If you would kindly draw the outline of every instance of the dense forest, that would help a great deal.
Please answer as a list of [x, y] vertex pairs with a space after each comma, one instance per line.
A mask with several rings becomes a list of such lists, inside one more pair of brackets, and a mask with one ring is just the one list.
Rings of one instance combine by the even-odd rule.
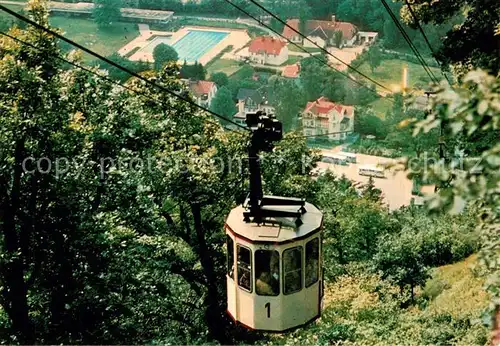
[[[456, 84], [437, 86], [429, 113], [408, 110], [399, 94], [383, 121], [361, 107], [374, 100], [370, 90], [352, 92], [349, 87], [332, 88], [338, 78], [313, 59], [303, 60], [304, 91], [308, 100], [326, 93], [334, 100], [355, 99], [361, 113], [356, 123], [357, 132], [385, 140], [385, 146], [401, 155], [419, 156], [420, 152], [433, 150], [436, 157], [438, 137], [446, 139], [446, 158], [431, 163], [418, 160], [418, 179], [439, 187], [424, 207], [412, 205], [390, 212], [372, 180], [360, 187], [345, 178], [329, 174], [313, 179], [310, 173], [320, 156], [299, 132], [289, 131], [273, 152], [263, 156], [263, 186], [266, 194], [305, 198], [324, 212], [325, 299], [322, 319], [288, 334], [255, 333], [235, 324], [226, 314], [226, 253], [223, 227], [226, 214], [244, 199], [248, 187], [247, 132], [225, 130], [220, 121], [175, 95], [190, 96], [179, 75], [204, 74], [202, 65], [180, 66], [171, 62], [155, 69], [145, 65], [138, 69], [144, 79], [129, 78], [105, 65], [77, 68], [85, 64], [80, 53], [68, 50], [57, 38], [28, 25], [12, 27], [0, 40], [0, 340], [4, 344], [327, 344], [489, 344], [494, 312], [499, 306], [498, 214], [500, 88], [497, 52], [479, 42], [465, 42], [458, 34], [439, 39], [456, 21], [465, 21], [472, 33], [482, 31], [484, 39], [495, 29], [500, 33], [498, 5], [486, 21], [473, 16], [484, 10], [482, 1], [469, 0], [469, 15], [465, 20], [454, 1], [441, 11], [424, 13], [427, 31], [444, 62], [458, 64]], [[270, 0], [266, 2], [284, 19], [300, 13], [306, 18], [320, 18], [332, 13], [365, 29], [383, 32], [388, 47], [400, 47], [404, 44], [377, 1]], [[202, 0], [200, 4], [169, 0], [131, 1], [139, 7], [238, 16], [223, 0]], [[298, 92], [278, 79], [270, 80], [269, 93], [281, 94], [282, 100], [296, 100]], [[34, 0], [28, 16], [45, 27], [50, 26], [44, 1]], [[466, 161], [459, 171], [457, 151], [481, 159], [479, 173], [470, 171], [477, 162]], [[277, 107], [278, 119], [298, 110], [285, 101]], [[474, 48], [460, 54], [450, 54], [451, 44]], [[426, 46], [415, 29], [407, 27], [424, 52]], [[402, 2], [390, 4], [403, 15]], [[224, 80], [229, 95], [237, 88]], [[304, 170], [304, 157], [311, 163]]]

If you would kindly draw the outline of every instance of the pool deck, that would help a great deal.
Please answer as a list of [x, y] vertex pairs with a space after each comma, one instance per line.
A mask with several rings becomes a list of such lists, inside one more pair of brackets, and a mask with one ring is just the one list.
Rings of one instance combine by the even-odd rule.
[[[170, 32], [149, 30], [143, 26], [140, 30], [141, 35], [120, 49], [118, 52], [121, 56], [126, 56], [131, 51], [137, 48], [140, 49], [128, 58], [133, 61], [141, 61], [154, 62], [152, 53], [142, 52], [140, 50], [149, 44], [152, 36], [170, 36], [170, 44], [173, 45], [192, 30], [215, 32], [221, 32], [228, 33], [228, 35], [214, 46], [202, 56], [200, 58], [198, 62], [204, 65], [206, 64], [226, 48], [231, 45], [233, 46], [233, 50], [238, 50], [245, 46], [251, 39], [245, 30], [219, 28], [192, 26], [186, 26], [175, 32]], [[178, 60], [179, 64], [183, 64], [184, 60]]]

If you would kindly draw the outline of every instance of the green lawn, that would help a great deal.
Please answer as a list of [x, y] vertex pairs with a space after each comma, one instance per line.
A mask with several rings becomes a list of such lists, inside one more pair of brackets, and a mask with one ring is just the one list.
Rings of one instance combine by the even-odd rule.
[[[392, 90], [394, 90], [401, 87], [403, 67], [405, 63], [408, 65], [409, 75], [409, 88], [418, 85], [423, 86], [427, 85], [430, 79], [421, 65], [397, 59], [390, 59], [388, 60], [383, 60], [380, 66], [372, 73], [369, 64], [366, 62], [361, 65], [358, 69], [365, 74]], [[440, 74], [439, 68], [431, 68], [431, 71], [436, 75]], [[377, 90], [383, 90], [383, 89], [377, 86]]]
[[[0, 11], [0, 21], [5, 21], [9, 23], [16, 21], [16, 18], [7, 13], [3, 11]], [[11, 10], [18, 12], [20, 12], [23, 8], [24, 4], [17, 5], [11, 4], [10, 4], [3, 5]]]
[[299, 48], [293, 44], [289, 44], [288, 47], [289, 51], [296, 52], [304, 53], [304, 51], [305, 50], [308, 52], [315, 53], [313, 52], [318, 52], [322, 51], [322, 50], [316, 47], [303, 47], [304, 49], [304, 50], [303, 50]]
[[241, 67], [237, 62], [233, 60], [223, 59], [219, 59], [212, 63], [207, 69], [208, 75], [210, 75], [217, 72], [223, 72], [229, 76], [233, 74], [238, 71]]
[[[115, 23], [111, 28], [104, 30], [99, 30], [96, 24], [91, 20], [73, 17], [57, 16], [51, 16], [50, 21], [51, 25], [59, 28], [64, 31], [65, 36], [104, 56], [108, 56], [116, 52], [126, 44], [137, 37], [139, 33], [137, 24], [133, 23]], [[94, 58], [88, 55], [84, 55], [85, 61], [94, 60]]]
[[376, 114], [380, 119], [384, 119], [387, 111], [392, 108], [393, 104], [389, 99], [385, 98], [379, 98], [368, 105], [372, 107]]
[[289, 56], [288, 60], [280, 66], [282, 66], [294, 64], [299, 61], [303, 59], [303, 57], [299, 56]]

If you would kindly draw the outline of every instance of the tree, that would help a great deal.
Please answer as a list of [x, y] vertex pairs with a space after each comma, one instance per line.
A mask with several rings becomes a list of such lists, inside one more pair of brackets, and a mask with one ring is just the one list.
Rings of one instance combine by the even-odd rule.
[[313, 0], [306, 0], [308, 4], [311, 11], [311, 14], [312, 18], [317, 18], [330, 19], [330, 15], [337, 12], [336, 11], [337, 3], [333, 1]]
[[[307, 20], [311, 18], [311, 10], [306, 1], [307, 0], [271, 0], [266, 7], [267, 8], [283, 21], [293, 18], [297, 18], [303, 23]], [[271, 20], [271, 25], [276, 31], [282, 32], [284, 25], [275, 19]]]
[[343, 177], [338, 179], [330, 174], [317, 179], [318, 191], [315, 195], [315, 203], [324, 212], [325, 224], [325, 239], [330, 239], [324, 250], [335, 254], [327, 259], [333, 268], [336, 262], [343, 264], [353, 261], [369, 260], [378, 251], [377, 238], [386, 233], [392, 227], [387, 213], [380, 204], [377, 188], [369, 191], [371, 192], [360, 196], [350, 181]]
[[270, 88], [270, 92], [274, 100], [273, 104], [276, 110], [276, 116], [283, 124], [284, 131], [289, 131], [297, 126], [298, 117], [305, 104], [302, 89], [298, 87], [293, 80], [281, 78], [276, 80]]
[[181, 77], [187, 79], [201, 80], [205, 80], [206, 76], [206, 71], [202, 64], [196, 62], [193, 64], [188, 64], [185, 60], [184, 63], [181, 68], [180, 73]]
[[216, 72], [210, 76], [210, 80], [217, 84], [218, 88], [219, 87], [227, 86], [229, 82], [228, 76], [223, 72]]
[[[144, 72], [150, 69], [151, 67], [149, 63], [142, 61], [132, 61], [124, 57], [117, 53], [113, 53], [108, 59], [136, 73]], [[100, 63], [96, 61], [95, 64], [97, 66], [108, 71], [110, 78], [124, 82], [130, 79], [130, 74], [127, 73], [116, 67], [105, 62]]]
[[95, 0], [94, 3], [93, 17], [96, 22], [100, 28], [108, 28], [121, 19], [121, 0]]
[[381, 202], [382, 200], [382, 194], [381, 190], [375, 187], [374, 180], [372, 176], [370, 176], [367, 184], [364, 185], [362, 189], [362, 193], [363, 197], [364, 197], [371, 201], [377, 202]]
[[[205, 343], [215, 339], [222, 343], [233, 343], [227, 334], [223, 297], [219, 294], [223, 281], [221, 237], [224, 216], [231, 206], [234, 193], [241, 179], [239, 172], [228, 171], [221, 175], [212, 164], [215, 153], [224, 160], [245, 153], [239, 136], [229, 134], [199, 113], [197, 108], [136, 79], [129, 80], [126, 88], [119, 87], [100, 77], [97, 68], [90, 72], [61, 65], [57, 57], [61, 55], [54, 37], [41, 34], [30, 25], [26, 31], [14, 30], [11, 34], [28, 43], [24, 45], [10, 39], [2, 39], [0, 51], [1, 86], [0, 104], [5, 111], [0, 113], [0, 244], [2, 256], [0, 260], [2, 343], [62, 343], [141, 342]], [[183, 86], [177, 78], [178, 70], [173, 64], [157, 74], [151, 72], [145, 77], [171, 90], [182, 90]], [[47, 15], [37, 1], [33, 3], [33, 16], [42, 25], [48, 27]]]
[[[437, 53], [437, 58], [444, 63], [454, 64], [461, 70], [460, 74], [464, 75], [468, 71], [468, 65], [489, 70], [493, 75], [497, 75], [500, 70], [500, 37], [496, 32], [497, 26], [500, 21], [500, 12], [496, 0], [452, 0], [436, 4], [429, 0], [419, 0], [411, 6], [420, 22], [427, 23], [442, 24], [455, 18], [461, 18], [460, 24], [451, 26], [449, 31], [444, 35], [443, 46]], [[401, 17], [412, 26], [417, 26], [405, 5], [402, 9]]]
[[399, 47], [402, 43], [401, 36], [399, 33], [398, 29], [392, 20], [392, 19], [388, 18], [384, 21], [383, 32], [384, 42], [384, 46], [388, 48], [392, 48]]
[[306, 58], [301, 61], [301, 79], [306, 98], [306, 100], [310, 101], [315, 100], [321, 96], [327, 79], [329, 74], [326, 70], [327, 68], [317, 60], [313, 58]]
[[177, 62], [178, 58], [178, 54], [174, 48], [164, 43], [160, 43], [155, 47], [153, 51], [154, 65], [157, 71], [163, 68], [164, 65], [169, 62]]
[[379, 47], [377, 46], [373, 46], [371, 47], [370, 47], [367, 53], [366, 52], [368, 62], [370, 66], [372, 73], [374, 73], [376, 69], [376, 68], [380, 66], [382, 61], [382, 55]]
[[451, 141], [454, 145], [444, 152], [446, 160], [428, 166], [426, 170], [426, 178], [430, 181], [436, 182], [439, 188], [429, 201], [428, 207], [432, 210], [444, 210], [454, 214], [461, 213], [468, 206], [478, 206], [477, 230], [482, 240], [481, 258], [490, 275], [488, 289], [493, 299], [494, 304], [498, 304], [500, 297], [500, 288], [498, 253], [500, 242], [498, 235], [498, 192], [496, 187], [500, 178], [499, 159], [500, 145], [497, 140], [485, 146], [471, 158], [463, 157], [458, 149], [468, 146], [470, 140], [493, 135], [498, 137], [500, 120], [499, 99], [500, 84], [497, 77], [480, 70], [468, 72], [458, 87], [447, 87], [431, 99], [432, 112], [416, 125], [415, 134], [425, 134], [431, 131], [442, 130], [448, 145]]
[[355, 117], [354, 127], [354, 131], [362, 135], [372, 135], [382, 139], [387, 136], [388, 130], [386, 124], [370, 109], [366, 109], [363, 107], [356, 107], [355, 112], [356, 116]]
[[414, 295], [414, 289], [419, 286], [424, 284], [429, 276], [428, 269], [425, 265], [421, 254], [422, 248], [422, 241], [421, 234], [415, 234], [409, 227], [403, 227], [401, 234], [381, 236], [378, 246], [378, 251], [373, 260], [375, 269], [382, 273], [382, 278], [391, 280], [400, 287], [401, 294], [404, 294], [405, 289], [409, 290], [411, 303], [413, 303]]
[[343, 32], [339, 30], [340, 31], [335, 31], [334, 35], [334, 39], [335, 45], [337, 48], [341, 48], [342, 47], [343, 39]]
[[217, 92], [211, 103], [210, 107], [212, 111], [222, 116], [227, 117], [231, 119], [234, 115], [236, 113], [237, 109], [233, 100], [231, 92], [227, 87], [220, 87]]
[[241, 79], [248, 79], [252, 78], [255, 72], [254, 68], [250, 65], [245, 65], [238, 71], [238, 75], [239, 75]]

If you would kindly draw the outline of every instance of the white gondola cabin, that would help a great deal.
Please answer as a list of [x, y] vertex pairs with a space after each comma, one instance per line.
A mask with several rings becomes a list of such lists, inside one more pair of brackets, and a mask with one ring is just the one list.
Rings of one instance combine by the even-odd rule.
[[273, 151], [273, 142], [282, 140], [282, 125], [278, 120], [261, 112], [247, 115], [246, 125], [253, 132], [248, 148], [248, 155], [250, 179], [250, 189], [248, 197], [243, 205], [233, 209], [226, 219], [225, 228], [227, 240], [227, 312], [238, 323], [254, 330], [281, 332], [301, 326], [320, 316], [323, 288], [321, 230], [323, 215], [315, 206], [301, 199], [270, 196], [263, 196], [259, 155], [261, 151]]
[[310, 203], [304, 203], [305, 212], [301, 218], [302, 224], [298, 227], [293, 218], [270, 218], [260, 225], [243, 221], [243, 213], [245, 209], [241, 206], [232, 210], [227, 219], [225, 227], [227, 238], [227, 288], [228, 304], [227, 311], [234, 320], [251, 329], [266, 331], [283, 331], [303, 325], [320, 316], [323, 291], [321, 236], [322, 213]]
[[227, 311], [234, 320], [251, 329], [266, 331], [283, 331], [303, 325], [319, 317], [321, 313], [321, 305], [323, 293], [323, 280], [321, 250], [321, 225], [323, 217], [320, 211], [311, 204], [305, 203], [305, 212], [301, 219], [303, 223], [297, 227], [293, 218], [270, 218], [260, 225], [243, 221], [243, 213], [245, 209], [241, 206], [232, 210], [227, 219], [225, 227], [227, 238], [227, 294], [228, 302]]

